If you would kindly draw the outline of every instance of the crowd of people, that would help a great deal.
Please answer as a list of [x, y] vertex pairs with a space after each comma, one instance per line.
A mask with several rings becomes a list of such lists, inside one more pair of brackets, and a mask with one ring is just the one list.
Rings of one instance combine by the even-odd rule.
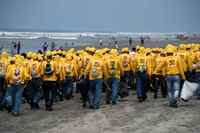
[[[120, 99], [131, 95], [130, 91], [135, 89], [139, 104], [147, 99], [147, 92], [154, 92], [154, 98], [158, 98], [158, 92], [161, 91], [162, 98], [168, 97], [170, 107], [177, 107], [177, 100], [180, 95], [181, 89], [184, 81], [188, 80], [193, 82], [200, 83], [200, 44], [181, 44], [178, 46], [171, 44], [167, 44], [165, 48], [147, 48], [140, 46], [136, 47], [134, 51], [131, 51], [127, 48], [122, 48], [121, 50], [104, 48], [97, 49], [93, 47], [88, 47], [81, 50], [76, 50], [72, 48], [68, 50], [56, 50], [37, 53], [32, 51], [25, 53], [12, 56], [5, 51], [0, 54], [0, 108], [3, 110], [7, 110], [15, 116], [19, 116], [22, 102], [30, 103], [30, 108], [34, 110], [40, 109], [40, 101], [44, 99], [46, 111], [53, 111], [53, 104], [57, 101], [65, 99], [70, 100], [74, 95], [74, 87], [81, 95], [81, 99], [83, 103], [83, 107], [87, 107], [91, 109], [99, 109], [102, 101], [102, 93], [106, 93], [106, 104], [116, 105]], [[197, 98], [200, 99], [200, 92], [199, 89], [196, 93]]]

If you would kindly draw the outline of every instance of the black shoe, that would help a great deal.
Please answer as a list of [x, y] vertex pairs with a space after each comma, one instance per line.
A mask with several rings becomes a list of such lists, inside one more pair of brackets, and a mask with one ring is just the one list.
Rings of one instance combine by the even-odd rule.
[[106, 101], [106, 104], [110, 104], [110, 101]]
[[90, 104], [89, 109], [95, 109], [95, 108], [92, 104], [91, 106]]
[[87, 106], [86, 103], [83, 103], [82, 107], [85, 108]]
[[12, 115], [16, 117], [18, 117], [20, 114], [16, 112], [12, 112]]
[[146, 95], [142, 97], [143, 102], [144, 101], [148, 98], [147, 97]]
[[173, 108], [177, 108], [179, 106], [176, 104], [170, 104], [169, 106]]
[[70, 95], [66, 95], [65, 98], [66, 100], [70, 100], [71, 99]]
[[5, 107], [8, 113], [11, 113], [12, 111], [12, 107], [11, 106], [7, 106]]
[[138, 101], [139, 103], [143, 102], [143, 98], [142, 97], [138, 97]]
[[47, 106], [46, 109], [46, 111], [53, 111], [52, 107]]
[[187, 102], [189, 101], [182, 98], [181, 99], [182, 101]]
[[35, 103], [35, 109], [39, 110], [40, 108], [40, 107], [38, 103]]
[[116, 102], [112, 102], [112, 105], [116, 105], [117, 103]]

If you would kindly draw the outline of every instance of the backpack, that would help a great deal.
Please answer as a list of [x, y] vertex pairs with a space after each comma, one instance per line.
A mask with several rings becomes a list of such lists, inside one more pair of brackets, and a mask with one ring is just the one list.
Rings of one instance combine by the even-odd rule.
[[51, 76], [53, 73], [52, 67], [50, 61], [48, 64], [47, 62], [44, 72], [44, 74], [48, 76]]

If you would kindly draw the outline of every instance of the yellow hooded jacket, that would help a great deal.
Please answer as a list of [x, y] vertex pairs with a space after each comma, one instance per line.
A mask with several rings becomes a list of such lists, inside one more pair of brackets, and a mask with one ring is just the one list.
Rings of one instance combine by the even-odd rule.
[[138, 72], [143, 71], [147, 71], [147, 56], [146, 55], [137, 53], [135, 57], [135, 61], [133, 63], [135, 64], [133, 65], [137, 73]]
[[75, 78], [79, 77], [78, 76], [77, 70], [77, 66], [75, 62], [73, 60], [71, 61], [65, 61], [62, 65], [62, 73], [64, 78], [70, 77]]
[[6, 79], [7, 83], [12, 85], [13, 84], [24, 84], [26, 80], [27, 79], [31, 76], [29, 75], [28, 75], [27, 71], [25, 71], [24, 67], [20, 65], [16, 64], [11, 64], [10, 66], [9, 64], [6, 75]]
[[131, 62], [131, 57], [128, 53], [124, 53], [120, 55], [120, 61], [123, 68], [125, 72], [127, 71], [131, 71], [131, 65], [132, 67]]
[[93, 57], [88, 64], [85, 71], [85, 76], [86, 78], [88, 74], [89, 76], [89, 80], [102, 79], [103, 79], [107, 72], [106, 70], [106, 66], [102, 59], [98, 57]]
[[172, 56], [167, 56], [164, 62], [160, 63], [157, 67], [156, 71], [155, 72], [157, 73], [161, 71], [165, 68], [165, 74], [168, 75], [180, 75], [182, 79], [185, 79], [184, 69], [182, 65], [181, 66], [181, 61], [179, 56], [174, 55]]
[[50, 60], [51, 68], [53, 72], [51, 75], [46, 75], [45, 73], [45, 69], [48, 63], [46, 62], [48, 61], [44, 61], [42, 65], [42, 73], [41, 71], [42, 75], [44, 81], [57, 81], [57, 76], [56, 71], [57, 73], [57, 67], [59, 66], [57, 66], [55, 61], [52, 60], [51, 62]]
[[106, 60], [105, 63], [106, 61], [106, 65], [107, 69], [106, 67], [107, 71], [106, 78], [116, 78], [120, 79], [121, 75], [123, 75], [124, 71], [123, 73], [123, 68], [120, 62], [120, 60], [118, 56], [114, 57], [111, 56], [111, 57]]

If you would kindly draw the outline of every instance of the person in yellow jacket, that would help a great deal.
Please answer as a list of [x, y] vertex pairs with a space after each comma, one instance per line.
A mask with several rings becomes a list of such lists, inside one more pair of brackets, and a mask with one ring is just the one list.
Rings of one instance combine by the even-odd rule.
[[53, 58], [53, 62], [57, 63], [56, 64], [56, 72], [55, 72], [57, 76], [56, 87], [56, 95], [55, 93], [56, 97], [56, 101], [63, 101], [64, 97], [63, 92], [63, 87], [64, 77], [62, 73], [62, 65], [65, 61], [65, 54], [61, 54], [61, 51], [53, 51], [54, 53]]
[[89, 89], [88, 93], [89, 103], [91, 109], [98, 109], [100, 108], [100, 104], [101, 98], [102, 88], [104, 76], [106, 73], [106, 67], [104, 61], [102, 59], [102, 55], [101, 51], [97, 50], [95, 53], [95, 56], [91, 59], [86, 68], [85, 73], [85, 77], [87, 77], [88, 75], [89, 81]]
[[147, 77], [146, 86], [146, 91], [151, 90], [153, 90], [152, 84], [153, 82], [152, 76], [154, 65], [155, 67], [155, 59], [157, 55], [158, 54], [154, 51], [150, 52], [152, 51], [149, 50], [147, 51], [145, 57], [146, 55], [146, 73]]
[[6, 93], [5, 100], [4, 102], [8, 107], [14, 116], [18, 116], [20, 112], [22, 97], [23, 88], [22, 87], [25, 82], [25, 81], [29, 76], [27, 72], [25, 70], [23, 66], [16, 63], [14, 59], [11, 60], [11, 65], [8, 66], [6, 74], [6, 79], [8, 86]]
[[160, 71], [155, 71], [155, 70], [157, 67], [158, 66], [162, 63], [165, 62], [166, 56], [165, 58], [166, 54], [166, 53], [163, 52], [165, 51], [162, 52], [156, 57], [155, 62], [155, 67], [154, 65], [152, 80], [153, 80], [154, 96], [155, 100], [158, 96], [158, 92], [160, 88], [162, 95], [163, 98], [165, 98], [167, 94], [167, 91], [165, 79], [164, 76], [165, 78], [165, 70], [164, 66]]
[[43, 86], [45, 101], [46, 111], [51, 111], [54, 109], [52, 108], [56, 93], [57, 84], [56, 84], [58, 72], [57, 69], [58, 71], [58, 64], [56, 64], [56, 62], [52, 59], [52, 55], [48, 53], [47, 58], [43, 63], [42, 66], [42, 72]]
[[63, 90], [65, 98], [68, 100], [72, 98], [73, 88], [73, 83], [77, 78], [78, 77], [77, 68], [76, 62], [73, 60], [73, 56], [69, 54], [67, 55], [66, 56], [65, 61], [62, 65], [61, 73], [62, 73], [64, 78], [63, 89], [65, 90]]
[[29, 72], [31, 76], [31, 80], [29, 86], [29, 90], [31, 95], [29, 101], [30, 99], [29, 103], [31, 107], [31, 109], [36, 110], [40, 108], [39, 106], [39, 102], [41, 95], [41, 80], [42, 64], [40, 58], [36, 55], [34, 55], [33, 59], [32, 59], [28, 61], [29, 63]]
[[106, 78], [108, 82], [108, 85], [110, 90], [107, 90], [106, 103], [108, 104], [112, 103], [112, 105], [113, 105], [117, 104], [118, 94], [120, 88], [119, 87], [121, 75], [125, 74], [124, 73], [123, 68], [120, 62], [120, 58], [119, 57], [116, 49], [112, 49], [110, 52], [110, 56], [106, 58], [105, 62], [107, 71]]
[[132, 64], [131, 59], [131, 55], [129, 54], [129, 50], [128, 48], [124, 48], [123, 47], [122, 52], [120, 56], [120, 61], [124, 71], [124, 75], [121, 77], [121, 81], [126, 83], [129, 89], [129, 92], [131, 87], [129, 86], [131, 85], [130, 82], [132, 69], [131, 68], [132, 65], [131, 62]]
[[179, 93], [180, 89], [180, 85], [181, 77], [184, 81], [186, 79], [185, 76], [184, 72], [184, 68], [181, 64], [181, 60], [180, 57], [175, 54], [176, 50], [172, 49], [168, 49], [167, 52], [167, 56], [165, 62], [159, 64], [156, 69], [155, 72], [159, 72], [160, 71], [165, 67], [165, 71], [167, 86], [168, 90], [169, 102], [169, 106], [172, 107], [177, 107], [177, 100]]
[[[180, 57], [180, 61], [182, 66], [183, 67], [186, 78], [187, 78], [189, 73], [188, 68], [188, 52], [184, 50], [180, 49], [179, 50], [176, 54], [178, 54], [176, 55]], [[179, 93], [179, 97], [180, 97], [182, 89], [184, 82], [184, 80], [181, 80], [180, 90]]]
[[196, 95], [198, 100], [200, 100], [200, 52], [199, 48], [194, 51], [193, 52], [193, 56], [194, 54], [193, 59], [191, 56], [191, 60], [192, 64], [191, 67], [192, 65], [191, 69], [190, 73], [191, 71], [191, 73], [190, 77], [191, 76], [189, 80], [193, 82], [195, 82], [199, 84], [199, 87], [197, 88]]
[[141, 49], [137, 51], [135, 58], [134, 66], [135, 70], [136, 80], [136, 91], [138, 99], [138, 102], [142, 102], [146, 100], [147, 96], [146, 94], [147, 92], [147, 77], [148, 79], [147, 72], [147, 58], [149, 58], [145, 55], [147, 54], [143, 51], [143, 48], [141, 48]]
[[88, 98], [89, 86], [89, 78], [88, 74], [87, 76], [83, 76], [85, 75], [85, 71], [87, 66], [92, 58], [92, 55], [95, 53], [91, 52], [89, 53], [91, 54], [84, 52], [80, 55], [80, 62], [78, 63], [79, 67], [78, 74], [77, 87], [80, 91], [82, 99], [83, 107], [87, 107]]
[[4, 105], [2, 105], [4, 94], [5, 96], [5, 88], [4, 90], [5, 84], [5, 77], [7, 69], [7, 67], [9, 63], [9, 56], [7, 52], [5, 51], [3, 51], [0, 55], [0, 110], [4, 109], [3, 108], [2, 106]]

